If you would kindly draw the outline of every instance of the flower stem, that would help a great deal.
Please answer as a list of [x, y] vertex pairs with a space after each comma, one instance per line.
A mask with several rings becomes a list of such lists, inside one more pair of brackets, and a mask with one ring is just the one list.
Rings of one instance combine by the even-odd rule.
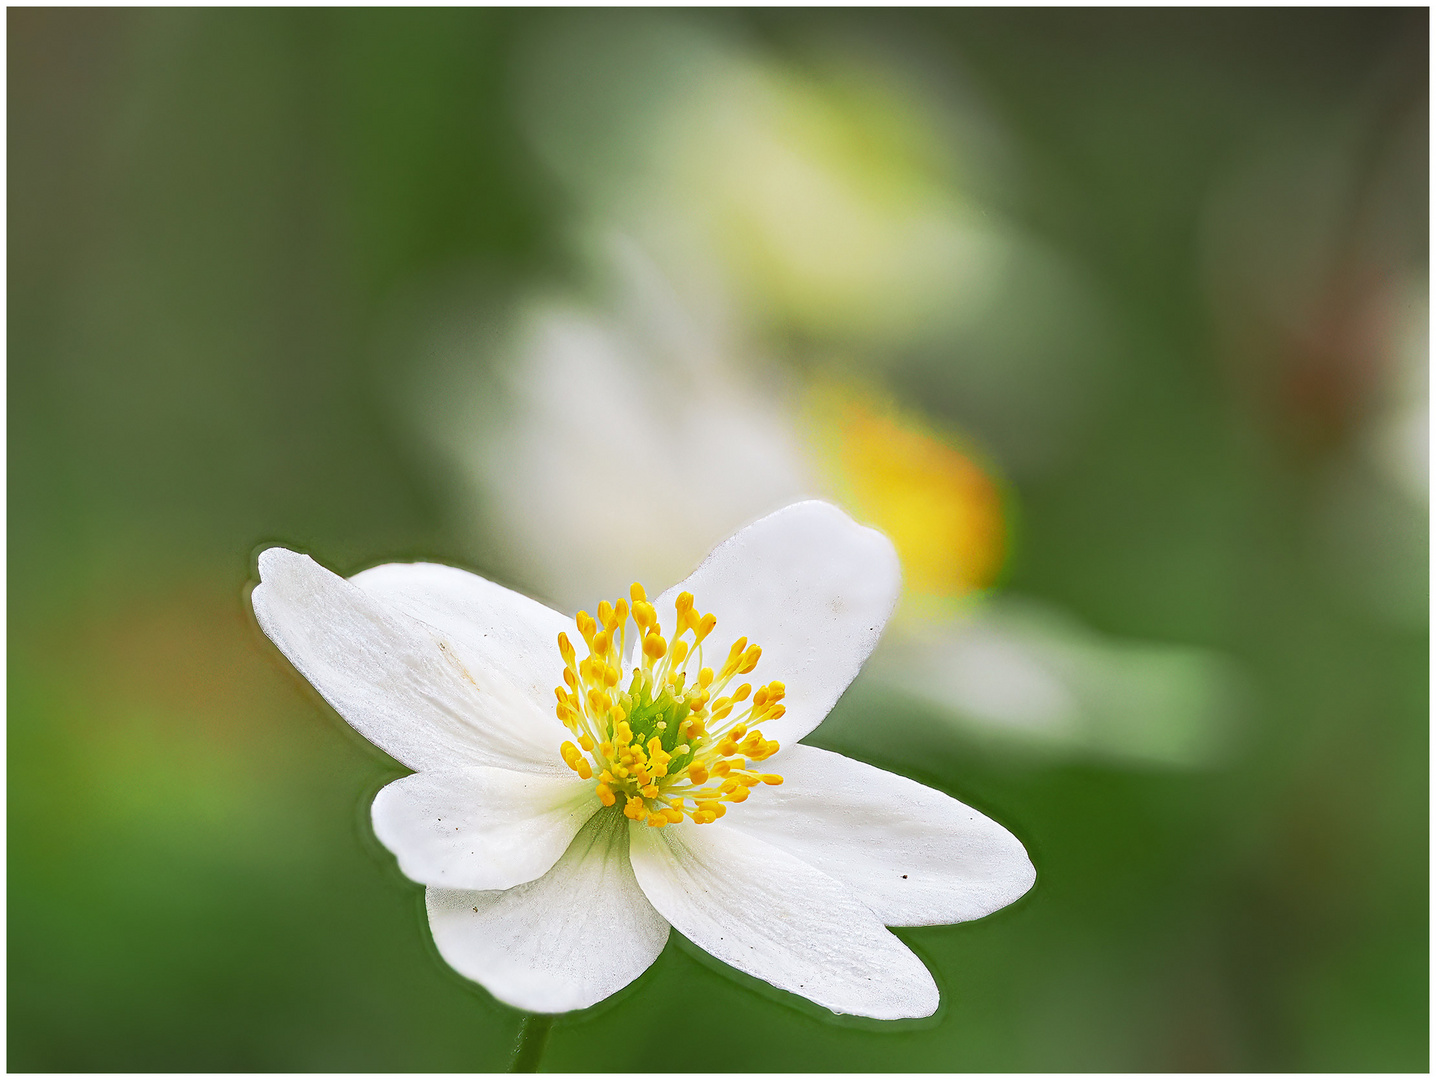
[[524, 1018], [519, 1033], [509, 1072], [537, 1072], [540, 1060], [543, 1054], [554, 1017], [550, 1014], [529, 1014]]

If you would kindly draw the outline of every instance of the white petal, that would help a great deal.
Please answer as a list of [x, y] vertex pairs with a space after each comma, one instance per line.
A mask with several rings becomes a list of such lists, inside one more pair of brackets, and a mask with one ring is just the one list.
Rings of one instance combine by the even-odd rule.
[[938, 1007], [939, 991], [922, 962], [841, 883], [778, 848], [732, 830], [685, 824], [656, 829], [636, 823], [630, 830], [631, 859], [636, 877], [655, 908], [696, 945], [733, 967], [838, 1012], [888, 1019], [928, 1016]]
[[872, 651], [896, 602], [901, 582], [898, 560], [891, 542], [880, 532], [859, 525], [839, 509], [820, 500], [795, 503], [748, 526], [716, 548], [693, 574], [654, 601], [667, 636], [674, 626], [673, 601], [681, 590], [693, 593], [697, 609], [717, 615], [717, 627], [710, 639], [712, 668], [719, 668], [732, 641], [743, 635], [763, 649], [759, 665], [749, 678], [754, 686], [776, 679], [787, 685], [786, 715], [762, 725], [763, 734], [787, 746], [820, 724]]
[[762, 788], [713, 827], [735, 830], [778, 847], [844, 883], [887, 925], [937, 925], [978, 918], [1004, 907], [1031, 889], [1036, 873], [1022, 845], [1007, 829], [957, 800], [914, 781], [818, 748], [798, 745], [781, 752], [762, 767], [783, 776], [783, 785]]
[[656, 959], [666, 943], [669, 927], [641, 892], [629, 862], [626, 820], [614, 813], [598, 813], [590, 819], [552, 869], [539, 879], [502, 892], [475, 892], [429, 887], [425, 897], [434, 941], [442, 957], [461, 974], [483, 985], [498, 999], [514, 1007], [535, 1012], [554, 1013], [584, 1008], [609, 996], [639, 976]]
[[259, 625], [319, 693], [362, 735], [410, 768], [419, 770], [491, 765], [528, 771], [567, 772], [557, 751], [567, 732], [553, 715], [542, 713], [528, 697], [492, 671], [471, 668], [438, 631], [393, 609], [303, 555], [273, 547], [259, 555], [260, 581], [251, 598]]
[[376, 837], [397, 856], [401, 871], [411, 879], [429, 885], [463, 889], [506, 889], [541, 876], [555, 864], [584, 823], [601, 807], [591, 780], [474, 766], [458, 772], [421, 772], [396, 780], [377, 793], [371, 812]]
[[573, 620], [534, 600], [459, 568], [429, 563], [379, 565], [348, 579], [384, 604], [437, 628], [471, 671], [486, 671], [499, 675], [530, 697], [542, 712], [552, 712], [554, 702], [553, 688], [560, 682], [564, 664], [557, 646], [557, 634], [566, 630], [573, 639], [576, 635]]

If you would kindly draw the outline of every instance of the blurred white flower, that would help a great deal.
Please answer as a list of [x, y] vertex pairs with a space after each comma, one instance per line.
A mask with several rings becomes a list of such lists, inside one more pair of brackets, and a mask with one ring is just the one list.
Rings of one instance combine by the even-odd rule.
[[674, 276], [716, 271], [748, 308], [810, 330], [893, 340], [925, 333], [933, 321], [958, 323], [983, 307], [1001, 282], [1009, 244], [998, 227], [943, 180], [955, 168], [934, 138], [936, 126], [890, 73], [849, 61], [826, 65], [823, 78], [780, 65], [701, 22], [647, 12], [599, 15], [548, 29], [531, 47], [520, 92], [527, 128], [546, 164], [603, 219], [623, 221]]
[[[925, 966], [885, 925], [929, 925], [979, 918], [1028, 891], [1036, 875], [1021, 844], [1003, 827], [936, 790], [796, 741], [821, 721], [871, 652], [898, 596], [900, 569], [891, 543], [826, 503], [804, 501], [764, 518], [726, 541], [689, 577], [650, 604], [641, 588], [574, 620], [461, 569], [429, 564], [389, 564], [344, 580], [293, 551], [264, 551], [252, 604], [264, 632], [357, 731], [416, 772], [383, 788], [372, 807], [375, 832], [410, 878], [423, 883], [434, 941], [445, 961], [510, 1005], [540, 1013], [591, 1006], [631, 982], [657, 958], [672, 926], [721, 961], [837, 1012], [884, 1018], [928, 1016], [938, 1007], [938, 990]], [[705, 665], [701, 646], [717, 626], [751, 635], [715, 652]], [[589, 651], [581, 660], [567, 635], [575, 629]], [[639, 629], [628, 647], [629, 615]]]
[[812, 366], [843, 364], [859, 354], [867, 365], [901, 369], [944, 393], [948, 403], [1002, 450], [1007, 468], [1031, 473], [1060, 463], [1106, 388], [1113, 333], [1088, 281], [981, 192], [1000, 193], [1011, 210], [1023, 185], [1012, 144], [972, 90], [956, 80], [951, 56], [924, 65], [922, 41], [833, 40], [805, 51], [802, 63], [785, 62], [701, 17], [646, 11], [596, 13], [535, 29], [515, 90], [523, 127], [540, 158], [590, 220], [611, 223], [636, 240], [690, 310], [727, 297], [731, 320], [770, 339], [797, 341]]
[[[869, 667], [870, 675], [898, 695], [936, 705], [947, 718], [975, 733], [1099, 757], [1191, 767], [1214, 763], [1226, 750], [1237, 681], [1227, 661], [1204, 649], [1105, 639], [1038, 601], [985, 596], [1002, 563], [1006, 541], [1001, 491], [980, 465], [912, 418], [874, 401], [868, 389], [827, 380], [782, 382], [771, 366], [741, 367], [731, 357], [758, 355], [718, 314], [694, 317], [634, 244], [610, 238], [611, 296], [602, 309], [575, 299], [529, 300], [509, 315], [514, 331], [492, 334], [502, 315], [486, 320], [487, 345], [470, 335], [445, 342], [411, 407], [416, 433], [480, 496], [509, 572], [569, 606], [623, 589], [622, 567], [635, 567], [648, 578], [672, 579], [726, 534], [795, 498], [820, 497], [836, 501], [891, 536], [904, 563], [904, 597], [893, 627]], [[1005, 661], [995, 667], [971, 660], [999, 640]], [[649, 498], [612, 499], [615, 483], [629, 483]], [[563, 538], [581, 528], [587, 551], [566, 551]], [[474, 371], [497, 368], [499, 379], [473, 384]]]

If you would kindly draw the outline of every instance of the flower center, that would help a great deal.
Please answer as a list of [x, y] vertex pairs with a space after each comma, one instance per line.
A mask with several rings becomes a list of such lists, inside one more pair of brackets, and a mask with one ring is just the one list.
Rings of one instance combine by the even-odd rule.
[[[563, 760], [584, 779], [598, 778], [596, 790], [605, 807], [622, 802], [624, 815], [654, 827], [681, 822], [686, 816], [698, 824], [710, 823], [725, 814], [725, 803], [744, 802], [753, 786], [782, 784], [782, 777], [751, 768], [776, 753], [780, 744], [765, 738], [757, 725], [784, 715], [784, 685], [776, 680], [755, 690], [746, 682], [729, 691], [732, 680], [755, 670], [762, 648], [742, 637], [733, 643], [718, 673], [703, 664], [703, 644], [716, 626], [716, 616], [697, 612], [691, 592], [676, 597], [676, 630], [670, 641], [661, 635], [657, 614], [640, 583], [633, 583], [628, 599], [599, 603], [596, 618], [581, 610], [574, 620], [590, 654], [580, 661], [566, 633], [559, 633], [558, 644], [565, 663], [562, 686], [556, 687], [558, 717], [578, 739], [561, 745]], [[630, 671], [625, 671], [630, 615], [641, 647]]]

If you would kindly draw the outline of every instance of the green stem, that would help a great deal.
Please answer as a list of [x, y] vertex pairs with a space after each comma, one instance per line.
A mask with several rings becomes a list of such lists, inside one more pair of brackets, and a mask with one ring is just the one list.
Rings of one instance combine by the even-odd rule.
[[516, 1044], [514, 1056], [509, 1069], [510, 1072], [537, 1072], [554, 1018], [552, 1014], [529, 1014], [523, 1020]]

